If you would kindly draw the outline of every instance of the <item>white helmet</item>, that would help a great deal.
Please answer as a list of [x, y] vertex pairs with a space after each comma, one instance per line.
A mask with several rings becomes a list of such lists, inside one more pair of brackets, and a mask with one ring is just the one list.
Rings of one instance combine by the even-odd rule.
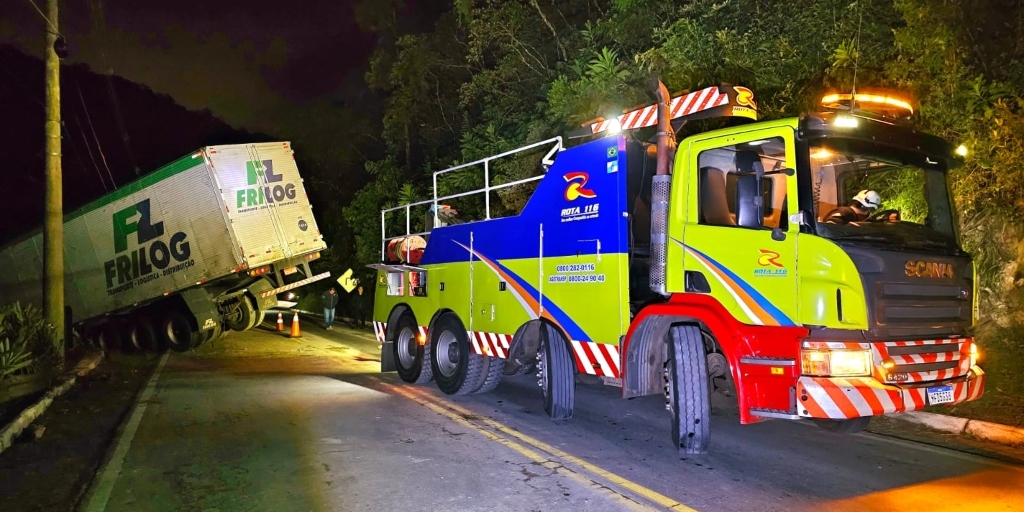
[[873, 209], [877, 209], [880, 205], [880, 197], [878, 193], [872, 190], [862, 190], [853, 197], [853, 200], [858, 202], [866, 208]]

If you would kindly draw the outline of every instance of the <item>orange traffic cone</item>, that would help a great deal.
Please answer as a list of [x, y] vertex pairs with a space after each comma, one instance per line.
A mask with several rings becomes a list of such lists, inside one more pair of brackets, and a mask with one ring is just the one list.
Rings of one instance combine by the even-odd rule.
[[297, 310], [294, 314], [293, 319], [291, 325], [290, 338], [296, 338], [301, 337], [301, 333], [299, 321], [299, 316]]
[[279, 312], [277, 319], [277, 331], [282, 331], [284, 330], [283, 317], [283, 313]]

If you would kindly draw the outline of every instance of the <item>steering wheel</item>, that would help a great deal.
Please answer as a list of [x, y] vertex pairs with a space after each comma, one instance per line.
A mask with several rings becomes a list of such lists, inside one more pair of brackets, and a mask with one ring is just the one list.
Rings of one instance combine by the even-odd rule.
[[[878, 210], [870, 214], [866, 220], [870, 222], [897, 222], [901, 220], [899, 211], [895, 209], [885, 209], [883, 210]], [[889, 218], [895, 214], [895, 219], [891, 219]]]

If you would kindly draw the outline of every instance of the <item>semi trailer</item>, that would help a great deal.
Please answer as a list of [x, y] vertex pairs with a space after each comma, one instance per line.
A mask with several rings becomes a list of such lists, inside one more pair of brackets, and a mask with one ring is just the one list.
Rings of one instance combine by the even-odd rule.
[[[64, 216], [65, 300], [70, 325], [83, 336], [109, 346], [129, 343], [140, 349], [188, 350], [233, 330], [242, 332], [261, 323], [266, 311], [276, 306], [278, 294], [330, 276], [328, 271], [314, 276], [309, 265], [327, 247], [317, 225], [289, 142], [207, 146], [182, 157]], [[0, 275], [0, 302], [42, 303], [42, 231], [34, 231], [0, 247], [0, 266], [8, 270]]]

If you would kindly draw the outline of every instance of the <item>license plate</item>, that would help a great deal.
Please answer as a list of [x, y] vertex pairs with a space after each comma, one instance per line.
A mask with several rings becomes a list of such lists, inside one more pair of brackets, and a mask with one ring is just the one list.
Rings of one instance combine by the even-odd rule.
[[935, 387], [927, 388], [928, 403], [931, 405], [943, 404], [953, 402], [954, 398], [952, 386], [941, 386]]

